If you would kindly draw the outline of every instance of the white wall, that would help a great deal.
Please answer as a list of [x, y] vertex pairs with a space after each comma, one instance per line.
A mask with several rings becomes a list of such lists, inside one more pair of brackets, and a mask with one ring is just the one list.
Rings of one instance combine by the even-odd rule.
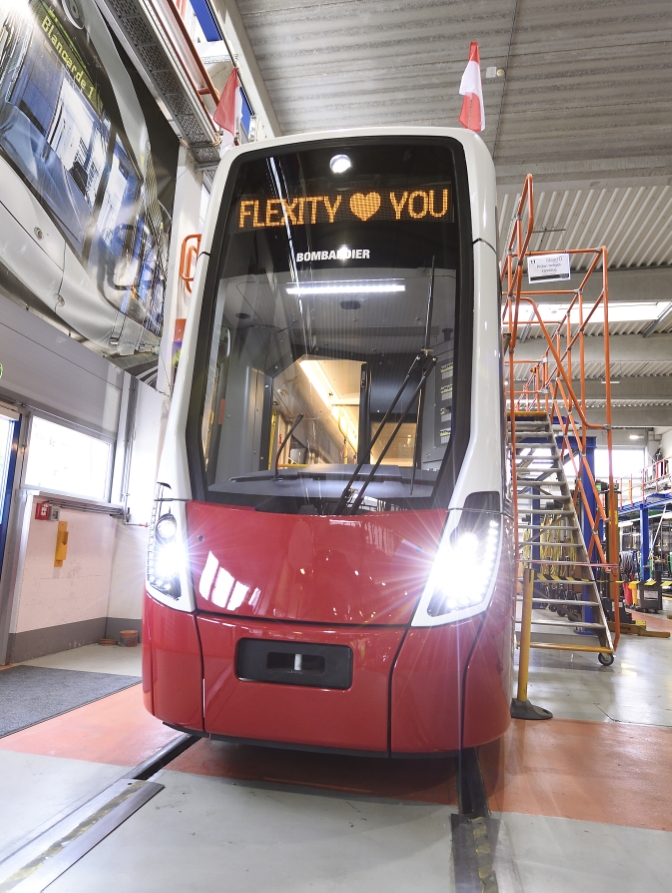
[[67, 522], [69, 535], [67, 557], [62, 567], [54, 567], [55, 550], [58, 526], [57, 522], [31, 520], [20, 589], [15, 632], [20, 633], [87, 620], [106, 617], [108, 612], [111, 573], [117, 522], [108, 515], [62, 509], [61, 520]]
[[118, 521], [111, 570], [108, 617], [121, 619], [140, 619], [142, 609], [148, 529], [152, 511], [160, 442], [160, 435], [167, 406], [164, 395], [138, 381], [138, 395], [132, 447], [131, 466], [128, 490], [128, 506], [130, 513], [130, 523]]
[[660, 448], [662, 452], [663, 458], [668, 458], [672, 457], [672, 428], [664, 432], [661, 437]]

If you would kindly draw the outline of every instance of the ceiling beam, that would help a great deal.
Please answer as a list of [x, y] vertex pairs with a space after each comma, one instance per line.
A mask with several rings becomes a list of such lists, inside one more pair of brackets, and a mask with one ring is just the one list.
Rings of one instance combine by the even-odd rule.
[[258, 138], [270, 138], [282, 136], [282, 130], [252, 47], [235, 0], [213, 0], [212, 8], [221, 27], [233, 49], [235, 64], [240, 66], [242, 70], [244, 88], [254, 112], [259, 119], [260, 131]]
[[[666, 406], [642, 407], [612, 408], [612, 427], [632, 429], [662, 427], [672, 427], [672, 404]], [[605, 409], [589, 409], [587, 413], [588, 422], [598, 424], [604, 424], [606, 420]]]
[[[668, 403], [672, 404], [672, 377], [634, 377], [630, 376], [616, 379], [616, 383], [612, 383], [612, 406], [633, 401], [648, 400], [651, 405]], [[601, 381], [593, 379], [585, 382], [586, 400], [605, 400], [605, 386]], [[573, 386], [576, 394], [580, 394], [580, 381], [574, 381]]]
[[[611, 364], [620, 363], [657, 363], [664, 362], [672, 364], [672, 334], [654, 334], [645, 339], [640, 335], [612, 335], [609, 340]], [[540, 358], [546, 349], [547, 343], [543, 338], [529, 338], [523, 342], [518, 342], [515, 349], [515, 358], [519, 360], [528, 360], [532, 362]], [[604, 340], [602, 336], [585, 337], [585, 363], [596, 363], [604, 360]]]
[[536, 187], [566, 189], [581, 188], [600, 189], [621, 186], [632, 186], [636, 181], [651, 186], [672, 184], [672, 154], [643, 156], [625, 156], [609, 158], [584, 159], [518, 164], [496, 163], [497, 188], [499, 192], [520, 192], [525, 177], [529, 172], [533, 175]]
[[[608, 270], [608, 293], [609, 303], [655, 302], [672, 300], [672, 266]], [[524, 280], [523, 290], [527, 292], [536, 292], [552, 289], [556, 284], [559, 289], [575, 289], [581, 284], [583, 273], [572, 272], [572, 279], [565, 283], [538, 283], [531, 286]], [[589, 278], [584, 294], [588, 300], [596, 300], [602, 288], [602, 275], [597, 271]], [[540, 295], [539, 302], [550, 303], [567, 303], [571, 296], [563, 295]]]

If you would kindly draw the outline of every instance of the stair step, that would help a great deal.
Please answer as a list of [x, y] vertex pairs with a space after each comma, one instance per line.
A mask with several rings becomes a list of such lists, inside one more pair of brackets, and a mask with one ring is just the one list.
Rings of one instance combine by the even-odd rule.
[[553, 455], [539, 456], [526, 455], [519, 457], [521, 461], [516, 463], [517, 467], [519, 467], [524, 464], [527, 467], [534, 467], [538, 466], [547, 469], [550, 463], [555, 467], [560, 467], [560, 458]]
[[575, 511], [572, 509], [540, 509], [542, 508], [533, 510], [531, 513], [537, 515], [541, 514], [552, 515], [570, 515], [575, 516]]
[[521, 465], [516, 465], [517, 473], [517, 478], [534, 483], [541, 483], [552, 474], [564, 476], [564, 470], [559, 465], [558, 467], [546, 465], [545, 466]]
[[527, 437], [543, 438], [548, 440], [552, 439], [555, 440], [555, 436], [544, 427], [531, 427], [527, 426], [521, 427], [517, 425], [516, 428], [516, 433], [517, 439]]
[[[599, 607], [600, 603], [592, 601], [586, 602], [578, 600], [564, 599], [546, 599], [534, 597], [533, 599], [533, 603], [542, 603], [548, 605], [561, 605], [576, 606], [577, 608], [590, 607]], [[522, 603], [522, 598], [517, 599], [518, 603]]]
[[525, 486], [516, 491], [519, 499], [522, 498], [534, 500], [553, 501], [570, 501], [574, 499], [571, 493], [564, 493], [555, 489], [552, 491], [546, 492], [545, 488], [539, 487], [531, 487]]
[[[551, 561], [543, 559], [539, 560], [535, 560], [533, 563], [537, 565], [542, 565], [560, 567], [560, 566], [567, 567], [576, 567], [574, 566], [585, 567], [587, 566], [599, 568], [602, 566], [595, 564], [590, 564], [587, 562], [578, 562], [574, 560], [559, 560]], [[523, 563], [527, 562], [531, 564], [530, 559], [520, 559]]]
[[[562, 543], [544, 542], [534, 539], [523, 540], [522, 545], [527, 546], [539, 547], [542, 548], [550, 546], [557, 546], [563, 548], [576, 550], [577, 549], [585, 549], [585, 545], [577, 543]], [[547, 563], [551, 564], [554, 562], [550, 561]]]
[[553, 643], [531, 642], [529, 647], [550, 650], [557, 650], [578, 652], [591, 653], [599, 653], [614, 654], [613, 648], [601, 646], [578, 645], [562, 643]]
[[[606, 627], [600, 623], [594, 623], [566, 620], [560, 619], [556, 621], [552, 620], [538, 620], [534, 617], [532, 620], [532, 625], [543, 626], [563, 627], [568, 628], [593, 629], [606, 630]], [[518, 619], [516, 622], [521, 623]]]

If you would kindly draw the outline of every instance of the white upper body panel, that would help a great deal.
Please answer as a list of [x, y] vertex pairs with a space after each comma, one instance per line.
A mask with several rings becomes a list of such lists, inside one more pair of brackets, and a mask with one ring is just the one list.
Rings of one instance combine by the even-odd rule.
[[205, 279], [220, 207], [229, 172], [234, 161], [246, 154], [326, 140], [371, 137], [438, 137], [455, 139], [463, 145], [466, 159], [471, 209], [472, 240], [474, 244], [474, 346], [472, 368], [472, 402], [470, 443], [450, 506], [462, 505], [467, 494], [476, 490], [501, 490], [501, 399], [499, 383], [500, 341], [497, 296], [496, 230], [495, 219], [496, 193], [494, 165], [486, 146], [478, 135], [461, 128], [386, 127], [336, 131], [284, 137], [236, 148], [226, 153], [221, 162], [214, 180], [195, 278], [192, 296], [158, 478], [171, 486], [173, 498], [188, 499], [192, 496], [185, 444], [185, 434]]

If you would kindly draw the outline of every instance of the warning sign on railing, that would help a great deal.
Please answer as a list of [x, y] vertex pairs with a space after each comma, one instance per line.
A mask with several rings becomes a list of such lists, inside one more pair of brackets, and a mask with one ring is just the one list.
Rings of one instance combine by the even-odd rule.
[[544, 282], [564, 280], [569, 280], [571, 276], [570, 261], [569, 253], [562, 252], [560, 253], [552, 253], [528, 256], [527, 260], [528, 268], [528, 280], [530, 284], [540, 282]]

